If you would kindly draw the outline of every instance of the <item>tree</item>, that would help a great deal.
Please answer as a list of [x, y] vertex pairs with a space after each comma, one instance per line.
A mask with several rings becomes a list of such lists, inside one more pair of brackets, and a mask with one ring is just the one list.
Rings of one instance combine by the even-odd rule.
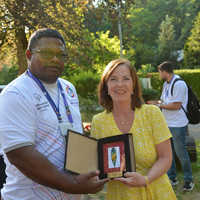
[[176, 50], [175, 34], [174, 27], [172, 23], [172, 19], [167, 15], [166, 14], [165, 20], [161, 23], [160, 27], [160, 31], [158, 39], [158, 56], [157, 61], [160, 63], [166, 60], [175, 60], [175, 62], [177, 57], [176, 53], [175, 48]]
[[165, 17], [169, 12], [172, 13], [172, 11], [176, 5], [176, 1], [172, 0], [152, 0], [142, 1], [137, 0], [135, 5], [131, 7], [129, 18], [131, 25], [129, 32], [129, 39], [126, 45], [130, 51], [133, 47], [135, 50], [135, 54], [134, 52], [133, 59], [135, 60], [135, 64], [136, 68], [140, 69], [142, 64], [150, 64], [157, 65], [157, 55], [156, 57], [158, 47], [157, 38], [158, 40], [159, 28], [161, 23], [165, 18]]
[[[4, 41], [4, 45], [6, 41], [7, 42], [11, 42], [8, 40], [12, 40], [15, 42], [11, 44], [13, 45], [14, 44], [16, 49], [17, 61], [18, 65], [20, 66], [19, 71], [19, 73], [22, 73], [26, 68], [26, 63], [25, 52], [27, 45], [27, 40], [25, 30], [26, 27], [28, 31], [29, 30], [33, 30], [33, 26], [34, 28], [39, 21], [36, 19], [40, 18], [40, 22], [43, 24], [39, 23], [37, 24], [45, 25], [47, 21], [45, 16], [44, 18], [44, 5], [43, 7], [41, 1], [37, 0], [27, 0], [23, 1], [19, 0], [1, 0], [0, 2], [0, 6], [1, 16], [0, 21], [1, 27], [0, 27], [2, 32], [6, 33], [6, 38]], [[41, 15], [37, 15], [36, 12], [41, 13]]]
[[174, 14], [169, 16], [173, 16], [173, 23], [176, 30], [174, 31], [176, 32], [175, 37], [177, 48], [181, 50], [183, 49], [186, 41], [190, 34], [190, 32], [192, 28], [193, 23], [191, 23], [195, 18], [200, 10], [200, 5], [199, 0], [178, 0], [177, 3], [177, 5], [174, 10]]
[[199, 12], [194, 22], [193, 29], [192, 27], [191, 34], [187, 40], [187, 41], [184, 48], [184, 61], [185, 65], [191, 68], [200, 67], [200, 58], [199, 60], [200, 54], [200, 12]]
[[[36, 29], [46, 27], [55, 28], [63, 33], [65, 37], [68, 46], [72, 54], [74, 53], [74, 49], [69, 45], [75, 43], [79, 45], [85, 44], [83, 40], [83, 33], [84, 29], [83, 22], [83, 17], [82, 13], [85, 8], [85, 5], [90, 1], [66, 0], [56, 0], [52, 1], [36, 0], [0, 0], [0, 23], [1, 25], [0, 30], [3, 34], [0, 35], [1, 39], [0, 40], [1, 47], [6, 44], [10, 42], [12, 48], [16, 49], [17, 61], [19, 68], [19, 73], [24, 72], [27, 66], [25, 56], [25, 52], [27, 45], [27, 39], [32, 32]], [[10, 40], [15, 42], [11, 43]]]
[[129, 38], [128, 34], [130, 33], [128, 28], [126, 28], [126, 31], [123, 31], [124, 28], [129, 26], [130, 26], [129, 20], [128, 19], [129, 11], [131, 7], [135, 2], [135, 0], [97, 0], [95, 1], [95, 5], [91, 4], [88, 8], [89, 13], [85, 13], [85, 22], [86, 26], [91, 32], [95, 33], [98, 31], [103, 31], [105, 32], [109, 30], [110, 34], [110, 37], [118, 36], [120, 40], [121, 52], [122, 55], [122, 52], [125, 47], [125, 45], [127, 38]]
[[129, 11], [129, 19], [131, 26], [127, 28], [124, 28], [124, 32], [128, 32], [129, 40], [125, 40], [124, 46], [131, 51], [133, 47], [135, 51], [133, 56], [132, 56], [135, 61], [137, 68], [140, 68], [142, 64], [150, 64], [157, 65], [159, 62], [156, 55], [158, 50], [158, 42], [157, 42], [160, 30], [160, 25], [165, 18], [166, 15], [170, 16], [172, 22], [174, 26], [174, 34], [176, 45], [174, 51], [183, 49], [186, 40], [191, 29], [191, 23], [198, 12], [200, 8], [199, 0], [136, 0], [134, 4]]

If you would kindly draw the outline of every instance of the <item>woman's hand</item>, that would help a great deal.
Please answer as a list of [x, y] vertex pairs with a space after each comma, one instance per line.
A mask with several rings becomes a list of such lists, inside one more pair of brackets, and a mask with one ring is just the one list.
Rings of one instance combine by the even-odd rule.
[[146, 186], [146, 181], [144, 176], [136, 172], [128, 172], [124, 174], [125, 178], [118, 178], [112, 179], [118, 181], [119, 181], [127, 185], [127, 186], [134, 187], [142, 187]]

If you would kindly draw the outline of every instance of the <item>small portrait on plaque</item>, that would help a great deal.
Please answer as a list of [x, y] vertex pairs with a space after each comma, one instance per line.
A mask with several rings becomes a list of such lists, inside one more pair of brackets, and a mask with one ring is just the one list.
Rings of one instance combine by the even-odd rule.
[[117, 142], [107, 143], [103, 144], [103, 148], [104, 168], [104, 172], [108, 174], [108, 178], [109, 177], [115, 176], [114, 177], [118, 176], [122, 176], [124, 171], [126, 171], [125, 163], [125, 159], [124, 142], [122, 141]]

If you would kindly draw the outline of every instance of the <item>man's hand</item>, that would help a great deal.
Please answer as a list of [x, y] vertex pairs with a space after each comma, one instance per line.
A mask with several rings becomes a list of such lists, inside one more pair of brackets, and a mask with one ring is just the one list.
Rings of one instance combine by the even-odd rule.
[[79, 193], [85, 194], [92, 193], [96, 193], [103, 189], [104, 184], [109, 181], [109, 179], [105, 179], [99, 180], [98, 176], [99, 174], [99, 172], [98, 171], [94, 172], [96, 171], [85, 174], [83, 174], [76, 176], [74, 176], [77, 186], [76, 189], [78, 194]]
[[104, 184], [108, 181], [108, 179], [98, 180], [99, 172], [91, 172], [87, 174], [82, 174], [78, 176], [72, 176], [71, 174], [58, 170], [57, 167], [52, 164], [46, 157], [36, 150], [32, 144], [31, 146], [27, 146], [16, 149], [11, 151], [6, 154], [10, 162], [14, 165], [26, 176], [39, 184], [43, 185], [65, 192], [65, 193], [78, 194], [96, 193], [102, 189]]

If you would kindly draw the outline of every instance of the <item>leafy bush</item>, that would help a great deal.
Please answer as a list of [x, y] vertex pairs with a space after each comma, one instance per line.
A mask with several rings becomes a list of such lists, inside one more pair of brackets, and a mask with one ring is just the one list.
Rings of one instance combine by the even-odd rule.
[[143, 98], [145, 102], [149, 100], [158, 100], [160, 97], [160, 92], [157, 90], [153, 89], [149, 89], [143, 88], [142, 91]]
[[0, 72], [0, 85], [5, 85], [7, 84], [16, 78], [18, 74], [18, 66], [14, 65], [15, 66], [11, 66], [3, 65], [3, 66]]
[[87, 32], [87, 34], [84, 34], [84, 41], [85, 45], [79, 46], [75, 46], [71, 44], [68, 48], [70, 49], [70, 53], [71, 53], [66, 64], [66, 66], [63, 74], [68, 77], [76, 73], [80, 70], [85, 70], [96, 71], [99, 73], [101, 73], [109, 62], [114, 59], [119, 58], [120, 52], [120, 42], [117, 36], [115, 36], [111, 37], [109, 31], [105, 32], [99, 32], [93, 33]]
[[93, 61], [92, 68], [96, 70], [100, 74], [103, 72], [106, 66], [110, 61], [114, 59], [119, 58], [120, 50], [120, 42], [117, 36], [112, 37], [109, 37], [110, 32], [109, 31], [105, 32], [97, 32], [97, 38], [94, 37], [94, 34], [90, 35], [93, 39], [93, 49], [91, 49], [89, 57], [93, 57]]
[[194, 24], [193, 28], [192, 28], [190, 37], [188, 37], [186, 44], [185, 42], [184, 51], [184, 62], [185, 66], [187, 66], [191, 68], [193, 68], [197, 66], [200, 66], [200, 62], [199, 58], [200, 54], [200, 44], [199, 40], [200, 34], [199, 28], [200, 30], [200, 11], [196, 18]]
[[77, 91], [78, 95], [84, 98], [86, 98], [90, 97], [90, 98], [96, 94], [97, 88], [98, 82], [99, 84], [100, 77], [97, 73], [90, 71], [81, 71], [77, 74], [75, 74], [68, 78], [66, 76], [62, 77], [70, 81], [75, 87]]
[[161, 93], [163, 85], [163, 81], [159, 78], [159, 73], [157, 72], [151, 73], [152, 76], [151, 77], [151, 82], [152, 88], [156, 89], [157, 90]]
[[146, 65], [141, 65], [141, 67], [138, 71], [139, 78], [140, 77], [148, 77], [148, 76], [150, 73], [155, 71], [154, 65], [153, 67], [151, 64], [144, 64]]
[[79, 73], [73, 74], [73, 75], [69, 77], [63, 76], [63, 78], [69, 80], [75, 87], [77, 91], [77, 93], [79, 97], [80, 109], [82, 116], [82, 120], [88, 122], [90, 122], [92, 119], [93, 115], [99, 112], [100, 112], [101, 108], [98, 104], [97, 91], [97, 86], [100, 80], [100, 76], [96, 73], [91, 71], [86, 71], [80, 70]]
[[103, 109], [100, 105], [99, 107], [97, 95], [94, 96], [86, 98], [84, 98], [80, 96], [79, 99], [80, 110], [82, 117], [82, 121], [86, 122], [90, 122], [92, 121], [92, 117], [96, 114], [104, 110]]

